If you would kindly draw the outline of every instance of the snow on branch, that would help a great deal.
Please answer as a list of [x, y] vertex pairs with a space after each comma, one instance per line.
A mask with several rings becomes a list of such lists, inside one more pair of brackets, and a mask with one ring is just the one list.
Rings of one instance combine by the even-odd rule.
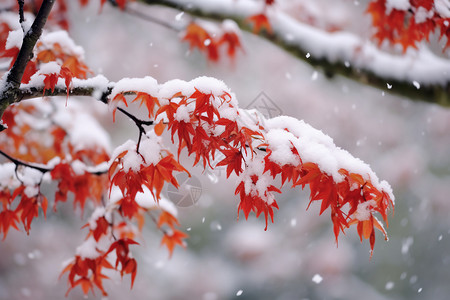
[[42, 5], [30, 29], [26, 32], [23, 40], [23, 44], [20, 50], [17, 58], [7, 77], [7, 83], [12, 83], [17, 87], [20, 83], [27, 64], [31, 57], [35, 45], [41, 34], [46, 21], [49, 14], [55, 1], [56, 0], [47, 0], [43, 1]]
[[[258, 34], [311, 65], [322, 69], [328, 75], [338, 74], [392, 93], [400, 94], [413, 99], [439, 104], [445, 106], [450, 106], [450, 61], [444, 58], [439, 57], [424, 47], [409, 51], [403, 55], [392, 54], [380, 49], [373, 43], [354, 34], [347, 32], [326, 32], [306, 24], [299, 22], [280, 10], [274, 9], [267, 9], [266, 15], [270, 24], [270, 30], [260, 30]], [[193, 0], [188, 2], [181, 0], [169, 0], [163, 1], [143, 0], [148, 4], [158, 4], [182, 10], [196, 16], [218, 20], [233, 19], [243, 30], [254, 31], [249, 22], [249, 17], [260, 15], [263, 10], [263, 3], [246, 0]]]

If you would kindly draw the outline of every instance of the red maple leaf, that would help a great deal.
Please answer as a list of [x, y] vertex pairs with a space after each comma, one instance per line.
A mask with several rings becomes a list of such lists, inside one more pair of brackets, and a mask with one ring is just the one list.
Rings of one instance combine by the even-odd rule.
[[52, 73], [48, 74], [43, 74], [45, 77], [43, 83], [44, 81], [44, 94], [46, 90], [50, 90], [53, 94], [54, 90], [54, 89], [58, 81], [59, 75], [55, 73]]
[[227, 46], [227, 55], [232, 59], [236, 56], [236, 51], [240, 49], [240, 50], [244, 51], [240, 42], [240, 39], [238, 35], [234, 32], [226, 32], [222, 35], [221, 39], [218, 42], [218, 46], [225, 45]]
[[187, 238], [189, 236], [183, 232], [176, 229], [173, 229], [171, 233], [165, 233], [161, 241], [161, 245], [165, 245], [168, 248], [169, 252], [169, 257], [171, 257], [173, 253], [173, 251], [176, 245], [180, 245], [184, 248], [186, 247], [185, 243], [183, 239]]
[[108, 279], [108, 277], [102, 273], [103, 268], [111, 269], [115, 268], [106, 260], [106, 255], [99, 253], [100, 254], [97, 258], [93, 259], [89, 258], [84, 258], [77, 255], [74, 260], [65, 267], [60, 274], [60, 278], [64, 273], [69, 272], [68, 276], [68, 280], [69, 288], [65, 295], [67, 296], [71, 290], [77, 286], [80, 286], [82, 289], [84, 294], [87, 295], [90, 289], [94, 294], [94, 284], [102, 292], [103, 296], [108, 296], [103, 286], [102, 281], [104, 279]]
[[[64, 203], [67, 199], [69, 191], [74, 194], [74, 207], [78, 204], [83, 212], [87, 198], [89, 198], [95, 201], [100, 201], [101, 191], [104, 186], [104, 181], [101, 176], [85, 172], [79, 175], [75, 173], [70, 164], [66, 163], [57, 164], [50, 173], [53, 179], [59, 181], [57, 190], [55, 194], [55, 201], [54, 208], [56, 211], [56, 204], [60, 201]], [[98, 189], [100, 185], [102, 188]]]
[[175, 225], [180, 226], [180, 225], [177, 218], [175, 217], [170, 213], [166, 211], [162, 211], [159, 217], [157, 225], [160, 229], [164, 224], [167, 224], [170, 228], [175, 229]]
[[170, 183], [176, 187], [180, 186], [179, 185], [176, 179], [173, 175], [173, 171], [186, 172], [190, 177], [190, 173], [180, 164], [175, 160], [172, 153], [166, 151], [166, 155], [155, 165], [152, 164], [142, 169], [143, 174], [146, 181], [144, 183], [154, 195], [155, 199], [158, 200], [160, 199], [160, 194], [163, 188], [165, 182]]
[[134, 282], [137, 271], [137, 264], [134, 258], [130, 257], [129, 245], [139, 244], [131, 239], [126, 238], [124, 239], [119, 239], [113, 243], [105, 254], [105, 256], [114, 251], [115, 251], [116, 255], [116, 259], [115, 268], [118, 269], [120, 263], [121, 267], [120, 271], [122, 278], [124, 274], [131, 274], [131, 287], [133, 287]]
[[233, 171], [238, 175], [243, 171], [242, 167], [243, 159], [244, 159], [242, 154], [240, 150], [234, 148], [230, 148], [230, 149], [223, 150], [221, 151], [225, 156], [226, 157], [215, 166], [227, 166], [227, 178], [230, 176]]
[[132, 101], [132, 102], [136, 102], [140, 101], [140, 105], [141, 107], [143, 103], [147, 107], [148, 113], [148, 117], [150, 118], [154, 115], [155, 111], [154, 111], [156, 106], [160, 106], [158, 98], [152, 96], [146, 93], [140, 92], [138, 92], [136, 96]]
[[260, 33], [264, 30], [269, 34], [272, 34], [273, 32], [272, 28], [269, 21], [267, 17], [264, 13], [259, 14], [253, 15], [252, 15], [245, 20], [253, 25], [253, 31], [256, 35]]
[[10, 228], [11, 227], [17, 230], [19, 230], [18, 226], [19, 220], [19, 218], [14, 210], [4, 209], [4, 210], [0, 212], [0, 233], [3, 233], [3, 239], [4, 241], [6, 237]]
[[216, 41], [214, 39], [205, 29], [196, 23], [192, 22], [186, 28], [184, 35], [182, 39], [183, 41], [187, 41], [190, 45], [190, 49], [197, 48], [201, 51], [206, 53], [209, 60], [213, 61], [217, 61], [219, 58]]
[[[95, 229], [90, 229], [90, 230], [87, 236], [88, 237], [92, 235], [94, 238], [96, 242], [98, 242], [102, 236], [107, 234], [108, 230], [108, 229], [113, 225], [108, 222], [104, 216], [101, 216], [95, 220]], [[91, 223], [87, 223], [81, 228], [89, 227]]]
[[239, 211], [242, 210], [244, 214], [246, 221], [251, 211], [255, 212], [257, 219], [263, 212], [266, 222], [266, 226], [263, 230], [267, 230], [269, 215], [273, 224], [273, 208], [278, 208], [278, 203], [273, 199], [272, 192], [281, 193], [279, 189], [272, 185], [267, 186], [267, 187], [263, 194], [260, 194], [259, 189], [255, 188], [257, 181], [258, 183], [259, 177], [256, 175], [251, 175], [249, 179], [253, 180], [249, 190], [246, 190], [246, 186], [243, 180], [237, 187], [234, 193], [240, 195], [240, 200], [238, 210], [238, 220], [239, 218]]

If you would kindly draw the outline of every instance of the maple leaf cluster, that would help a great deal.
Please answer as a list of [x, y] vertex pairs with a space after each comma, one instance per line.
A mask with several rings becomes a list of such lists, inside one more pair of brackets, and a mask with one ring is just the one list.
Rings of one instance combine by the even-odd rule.
[[444, 51], [450, 47], [450, 16], [448, 12], [449, 9], [443, 1], [427, 0], [417, 1], [415, 0], [407, 1], [406, 5], [397, 6], [391, 5], [385, 0], [376, 0], [370, 2], [366, 11], [372, 16], [372, 24], [375, 29], [374, 38], [381, 44], [385, 39], [393, 44], [397, 44], [401, 45], [404, 52], [410, 47], [417, 48], [417, 43], [424, 40], [429, 42], [430, 35], [438, 31], [440, 40], [446, 38], [446, 43], [442, 50]]
[[[175, 206], [163, 197], [162, 190], [168, 184], [179, 187], [175, 174], [189, 171], [180, 158], [182, 152], [193, 159], [193, 165], [201, 165], [203, 169], [226, 168], [226, 177], [237, 176], [235, 194], [239, 195], [238, 216], [241, 210], [247, 220], [252, 211], [258, 217], [264, 214], [266, 230], [278, 207], [275, 196], [284, 186], [310, 188], [310, 203], [321, 202], [320, 214], [329, 209], [336, 241], [341, 232], [355, 224], [361, 240], [369, 238], [371, 251], [374, 247], [376, 228], [386, 234], [381, 222], [372, 214], [378, 213], [386, 223], [394, 198], [389, 184], [380, 181], [369, 167], [334, 145], [329, 137], [298, 120], [286, 117], [267, 120], [256, 112], [240, 109], [236, 97], [223, 82], [212, 78], [200, 77], [190, 81], [172, 80], [161, 84], [151, 77], [122, 79], [111, 83], [102, 77], [106, 82], [101, 90], [108, 95], [101, 100], [111, 106], [113, 121], [117, 112], [124, 114], [137, 126], [138, 141], [127, 141], [113, 151], [101, 125], [74, 98], [68, 105], [58, 97], [49, 101], [37, 99], [10, 105], [1, 119], [9, 128], [0, 134], [0, 155], [10, 162], [0, 164], [0, 232], [5, 239], [10, 229], [30, 231], [32, 221], [42, 212], [46, 217], [48, 202], [53, 202], [54, 212], [60, 202], [73, 201], [74, 210], [89, 211], [90, 219], [83, 228], [87, 230], [86, 239], [61, 274], [67, 274], [69, 291], [78, 286], [86, 294], [97, 289], [106, 296], [103, 282], [107, 269], [131, 276], [131, 286], [137, 273], [137, 262], [133, 257], [129, 246], [137, 245], [148, 215], [162, 234], [161, 243], [172, 255], [176, 246], [185, 247], [187, 235], [179, 229]], [[42, 34], [27, 65], [21, 87], [32, 89], [42, 88], [44, 94], [50, 95], [57, 89], [65, 89], [68, 97], [75, 81], [80, 87], [92, 73], [85, 63], [83, 50], [70, 39], [66, 31], [59, 30]], [[232, 59], [241, 46], [236, 24], [229, 20], [223, 22], [218, 33], [198, 21], [188, 24], [182, 37], [190, 46], [206, 53], [210, 60], [218, 61], [220, 47], [225, 46], [227, 54]], [[0, 14], [0, 58], [11, 61], [12, 66], [21, 48], [24, 32], [16, 14], [6, 11]], [[247, 17], [255, 32], [273, 32], [265, 11], [275, 2], [266, 0], [263, 13]], [[58, 7], [49, 20], [60, 27], [68, 26], [56, 17], [63, 16], [67, 9], [63, 0], [58, 0]], [[145, 119], [140, 119], [128, 111], [133, 104], [145, 112]], [[41, 193], [41, 185], [53, 183], [54, 189], [48, 196]], [[170, 138], [171, 146], [163, 145], [163, 134]], [[125, 9], [127, 1], [115, 1], [120, 8]], [[36, 7], [24, 6], [26, 11], [36, 12]], [[216, 164], [212, 164], [219, 155], [224, 158]], [[87, 5], [89, 0], [80, 0], [81, 5]]]
[[[295, 135], [299, 128], [303, 128], [307, 133], [310, 129], [303, 122], [295, 121], [290, 118], [279, 118], [275, 120], [254, 119], [246, 117], [247, 111], [238, 109], [236, 99], [226, 88], [217, 89], [224, 84], [208, 78], [198, 78], [189, 82], [175, 81], [180, 88], [174, 88], [175, 80], [158, 86], [154, 80], [146, 79], [140, 80], [139, 85], [147, 81], [145, 88], [149, 93], [146, 97], [152, 103], [150, 112], [161, 127], [159, 134], [169, 131], [173, 143], [178, 145], [178, 157], [183, 150], [195, 157], [194, 165], [203, 160], [203, 168], [213, 168], [210, 162], [219, 151], [225, 157], [213, 167], [226, 167], [228, 178], [232, 173], [240, 177], [235, 193], [241, 195], [238, 210], [242, 210], [246, 219], [253, 210], [257, 216], [264, 214], [266, 221], [266, 230], [269, 216], [273, 223], [274, 209], [279, 207], [273, 195], [280, 192], [280, 187], [276, 187], [273, 183], [276, 177], [280, 177], [283, 185], [289, 181], [292, 187], [309, 185], [311, 192], [311, 202], [322, 201], [320, 215], [329, 207], [336, 237], [352, 224], [357, 224], [359, 236], [370, 240], [370, 246], [373, 251], [375, 239], [374, 227], [380, 229], [386, 237], [386, 233], [381, 224], [371, 213], [379, 211], [384, 221], [387, 221], [387, 213], [393, 204], [393, 197], [387, 183], [379, 183], [374, 174], [358, 174], [343, 168], [336, 169], [333, 176], [333, 170], [323, 170], [316, 161], [318, 157], [302, 157], [301, 152], [310, 152], [305, 147], [305, 140], [312, 139], [305, 133]], [[318, 135], [321, 140], [318, 144], [330, 156], [334, 155], [348, 157], [348, 153], [335, 147], [328, 139], [313, 131], [312, 135]], [[284, 163], [280, 160], [273, 159], [281, 149], [284, 151], [288, 147], [291, 159]], [[146, 92], [120, 88], [120, 95], [142, 93]], [[113, 89], [113, 101], [119, 101], [127, 105], [125, 96], [119, 97]], [[126, 79], [122, 82], [118, 82], [118, 86], [127, 86], [133, 79]], [[207, 90], [203, 86], [216, 87], [215, 91]], [[125, 155], [123, 151], [117, 158], [120, 159]], [[287, 127], [277, 127], [278, 122]], [[146, 161], [143, 155], [139, 162]], [[346, 164], [344, 160], [335, 164]], [[139, 179], [147, 176], [138, 174]], [[145, 170], [145, 166], [141, 165], [141, 170]], [[126, 186], [132, 186], [129, 181]]]
[[188, 42], [191, 50], [196, 48], [200, 51], [205, 53], [210, 61], [217, 62], [220, 57], [220, 47], [226, 47], [226, 55], [232, 59], [236, 56], [237, 50], [243, 50], [240, 40], [240, 32], [236, 23], [231, 20], [226, 20], [222, 22], [221, 26], [216, 26], [210, 23], [195, 21], [197, 22], [191, 22], [185, 29], [182, 35], [182, 41]]
[[[63, 79], [66, 87], [68, 90], [73, 78], [85, 79], [90, 71], [83, 61], [84, 51], [70, 39], [66, 31], [55, 31], [48, 33], [43, 33], [34, 50], [33, 58], [28, 61], [24, 74], [22, 78], [22, 83], [28, 84], [33, 79], [38, 81], [41, 77], [45, 78], [45, 90], [53, 91], [58, 82], [59, 78]], [[11, 12], [3, 12], [0, 16], [0, 28], [2, 31], [0, 35], [7, 38], [0, 40], [0, 59], [10, 59], [12, 67], [21, 47], [24, 34], [21, 26], [16, 18], [16, 14]]]
[[[234, 60], [237, 50], [244, 51], [240, 41], [241, 39], [239, 27], [235, 22], [229, 19], [225, 19], [219, 26], [214, 23], [203, 21], [199, 21], [191, 22], [184, 30], [182, 34], [182, 40], [188, 42], [191, 50], [195, 48], [205, 53], [210, 61], [217, 62], [220, 57], [220, 47], [225, 46], [227, 56]], [[257, 34], [264, 31], [269, 34], [273, 33], [269, 20], [266, 13], [267, 8], [272, 6], [275, 4], [275, 0], [264, 0], [264, 12], [249, 16], [244, 20], [253, 27], [253, 32]]]
[[[68, 281], [70, 286], [66, 294], [66, 297], [70, 291], [77, 286], [80, 286], [85, 295], [91, 290], [94, 294], [94, 287], [97, 287], [101, 291], [104, 296], [108, 295], [103, 286], [103, 279], [108, 279], [110, 278], [101, 272], [105, 269], [114, 269], [120, 272], [121, 276], [124, 274], [131, 274], [131, 286], [132, 288], [137, 271], [137, 264], [135, 259], [131, 257], [129, 245], [139, 244], [131, 239], [126, 238], [122, 239], [119, 239], [113, 242], [106, 251], [97, 250], [92, 256], [88, 257], [81, 255], [76, 255], [74, 259], [66, 265], [61, 274], [68, 273]], [[111, 264], [109, 260], [109, 256], [115, 256], [115, 264]], [[84, 243], [89, 244], [93, 240], [89, 239]], [[84, 245], [82, 245], [77, 249], [83, 249]], [[109, 255], [113, 253], [114, 255]]]

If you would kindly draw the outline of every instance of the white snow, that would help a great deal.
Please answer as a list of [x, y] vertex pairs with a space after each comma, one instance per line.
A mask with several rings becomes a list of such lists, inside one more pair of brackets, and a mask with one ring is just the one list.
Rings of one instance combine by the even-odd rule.
[[15, 174], [15, 165], [12, 163], [2, 163], [4, 164], [0, 164], [0, 186], [2, 189], [6, 188], [15, 189], [20, 186], [20, 182], [16, 179]]
[[[97, 76], [87, 79], [72, 78], [71, 88], [94, 88], [93, 97], [100, 98], [103, 92], [107, 91], [107, 89], [110, 83], [103, 75], [97, 75]], [[28, 84], [22, 84], [20, 88], [25, 89], [38, 88], [44, 86], [43, 81], [45, 77], [41, 74], [49, 74], [54, 73], [59, 74], [60, 70], [58, 64], [54, 62], [51, 62], [46, 64], [41, 67], [37, 73], [32, 76]], [[56, 85], [57, 88], [65, 89], [66, 87], [64, 78], [58, 78], [58, 81]], [[73, 97], [70, 98], [73, 99]]]
[[131, 170], [135, 172], [138, 172], [141, 168], [141, 167], [144, 163], [144, 162], [141, 155], [139, 154], [134, 150], [131, 150], [127, 152], [127, 154], [123, 157], [122, 164], [125, 172]]
[[189, 84], [190, 84], [198, 90], [203, 93], [208, 94], [220, 95], [224, 93], [224, 92], [231, 93], [229, 89], [223, 81], [215, 78], [203, 76], [200, 76], [190, 81]]
[[136, 153], [136, 142], [129, 140], [120, 146], [115, 149], [111, 157], [109, 164], [110, 165], [118, 155], [125, 151], [128, 151], [122, 159], [122, 166], [126, 172], [130, 170], [137, 172], [141, 169], [141, 165], [145, 165], [156, 164], [160, 161], [161, 157], [161, 151], [160, 138], [155, 135], [150, 138], [145, 138], [141, 140], [140, 150], [139, 148], [140, 153]]
[[105, 216], [105, 212], [106, 212], [105, 208], [102, 206], [98, 207], [93, 211], [93, 212], [88, 222], [89, 223], [89, 227], [91, 230], [95, 230], [97, 226], [97, 220], [101, 217]]
[[434, 11], [433, 10], [427, 11], [424, 7], [420, 6], [416, 11], [414, 15], [415, 23], [419, 24], [424, 22], [428, 19], [432, 18], [434, 13]]
[[300, 162], [290, 149], [293, 147], [298, 151], [303, 163], [308, 162], [316, 163], [322, 171], [332, 176], [335, 182], [340, 182], [345, 178], [338, 171], [343, 168], [351, 173], [356, 173], [362, 175], [364, 179], [371, 181], [375, 188], [384, 191], [393, 199], [392, 189], [387, 182], [383, 181], [379, 182], [377, 175], [371, 170], [370, 166], [359, 159], [352, 156], [349, 152], [338, 147], [334, 143], [332, 138], [301, 120], [285, 116], [281, 116], [264, 121], [267, 130], [266, 139], [272, 152], [271, 160], [281, 165], [290, 165], [297, 166]]
[[315, 274], [312, 278], [312, 281], [317, 284], [319, 284], [323, 281], [323, 277], [319, 274]]
[[26, 186], [25, 190], [24, 191], [25, 195], [30, 198], [35, 197], [37, 196], [39, 192], [39, 188], [36, 186]]
[[175, 20], [177, 21], [181, 21], [184, 14], [184, 11], [183, 11], [179, 13], [175, 16]]
[[[142, 208], [147, 209], [159, 208], [169, 213], [175, 217], [177, 217], [178, 212], [176, 207], [174, 203], [167, 199], [163, 195], [159, 200], [159, 204], [155, 199], [149, 189], [145, 186], [143, 186], [143, 192], [138, 192], [135, 199], [136, 203]], [[123, 196], [118, 188], [113, 188], [110, 199], [112, 204], [116, 202]]]
[[111, 143], [110, 138], [108, 134], [105, 130], [92, 115], [85, 113], [87, 114], [76, 114], [76, 117], [73, 117], [72, 120], [73, 125], [71, 129], [70, 136], [71, 143], [75, 146], [76, 151], [84, 149], [95, 149], [96, 147], [100, 147], [100, 149], [104, 149], [108, 152], [111, 147]]
[[195, 91], [194, 87], [189, 83], [183, 80], [179, 79], [173, 79], [175, 80], [170, 80], [164, 83], [160, 86], [159, 97], [163, 99], [169, 99], [179, 92], [180, 92], [184, 95], [188, 96], [194, 93]]
[[107, 90], [109, 83], [108, 79], [102, 75], [98, 75], [96, 76], [91, 78], [85, 79], [73, 78], [72, 81], [72, 88], [83, 87], [93, 87], [103, 92]]
[[102, 250], [99, 247], [100, 243], [97, 243], [97, 242], [92, 235], [89, 238], [84, 241], [81, 245], [77, 247], [76, 251], [76, 255], [80, 256], [81, 258], [94, 259], [101, 255], [101, 254], [97, 249]]
[[141, 141], [139, 151], [143, 157], [147, 166], [151, 164], [155, 165], [160, 161], [162, 157], [161, 153], [162, 147], [162, 139], [153, 132], [155, 131], [151, 131], [147, 133], [147, 135]]
[[109, 164], [110, 166], [115, 159], [118, 155], [125, 151], [135, 151], [136, 149], [136, 142], [132, 140], [128, 140], [121, 145], [115, 148], [111, 156], [111, 160]]
[[77, 151], [84, 149], [94, 149], [98, 148], [103, 149], [107, 152], [111, 152], [111, 143], [109, 135], [101, 125], [93, 114], [86, 111], [82, 103], [80, 103], [76, 98], [71, 97], [67, 108], [65, 102], [61, 100], [66, 98], [61, 97], [59, 98], [54, 98], [53, 105], [57, 106], [58, 108], [56, 112], [53, 116], [53, 121], [67, 131], [71, 143], [75, 146], [74, 150]]
[[86, 164], [79, 160], [76, 160], [71, 163], [71, 166], [73, 170], [76, 175], [82, 175], [84, 174], [86, 170]]
[[45, 48], [49, 49], [53, 48], [54, 44], [59, 44], [64, 51], [69, 54], [75, 55], [82, 60], [84, 57], [84, 50], [81, 46], [77, 46], [74, 42], [69, 36], [67, 31], [59, 30], [60, 31], [45, 32], [41, 35], [40, 40]]
[[[263, 157], [254, 157], [253, 161], [249, 159], [245, 161], [247, 165], [244, 171], [240, 176], [240, 180], [244, 182], [245, 192], [246, 194], [259, 197], [269, 205], [273, 203], [275, 199], [272, 192], [268, 192], [268, 187], [273, 184], [273, 180], [268, 172], [264, 173], [264, 166]], [[258, 181], [253, 182], [252, 176], [256, 175]]]
[[174, 116], [175, 120], [179, 121], [183, 121], [187, 123], [189, 123], [191, 118], [191, 112], [186, 105], [180, 105], [177, 109], [177, 110]]
[[142, 92], [148, 94], [152, 96], [157, 97], [159, 88], [157, 81], [153, 78], [149, 76], [142, 78], [124, 78], [115, 83], [109, 98], [112, 99], [118, 94], [128, 92]]
[[[2, 23], [6, 23], [8, 27], [12, 30], [14, 30], [21, 29], [17, 12], [13, 11], [3, 10], [0, 13], [0, 19]], [[28, 16], [26, 17], [28, 17], [32, 14], [28, 14]]]
[[10, 31], [6, 42], [5, 47], [6, 50], [16, 48], [21, 48], [23, 40], [23, 33], [22, 29], [16, 29], [18, 30]]
[[40, 74], [50, 74], [54, 73], [59, 74], [61, 69], [61, 67], [57, 62], [53, 61], [51, 62], [45, 63], [40, 66], [39, 70]]
[[388, 281], [385, 286], [385, 289], [388, 290], [392, 290], [394, 288], [395, 284], [394, 282], [390, 281]]
[[435, 0], [435, 1], [434, 5], [436, 10], [442, 18], [450, 18], [450, 0]]
[[410, 247], [412, 246], [414, 242], [414, 238], [411, 236], [402, 241], [401, 252], [404, 256], [405, 255], [409, 252]]
[[410, 7], [410, 5], [409, 0], [386, 0], [386, 13], [388, 14], [393, 10], [391, 9], [403, 10], [405, 11], [409, 9]]
[[375, 200], [368, 200], [370, 201], [363, 202], [358, 204], [356, 212], [353, 215], [356, 219], [360, 221], [364, 221], [369, 220], [370, 217], [373, 210], [373, 208], [377, 207], [377, 204]]
[[[17, 174], [19, 175], [20, 179], [25, 186], [29, 186], [33, 187], [37, 185], [40, 181], [42, 177], [42, 173], [39, 171], [35, 169], [31, 168], [24, 168], [20, 170], [19, 170]], [[32, 192], [31, 189], [30, 192]]]
[[225, 32], [229, 32], [234, 33], [238, 35], [240, 35], [240, 31], [239, 27], [235, 21], [230, 19], [225, 19], [222, 23], [222, 27]]
[[[317, 59], [325, 58], [332, 62], [341, 62], [350, 61], [355, 69], [367, 70], [381, 77], [411, 82], [415, 80], [422, 84], [440, 84], [445, 85], [450, 79], [450, 61], [433, 53], [425, 47], [419, 46], [418, 50], [409, 49], [405, 55], [396, 55], [379, 49], [376, 45], [349, 32], [326, 32], [296, 20], [280, 10], [270, 10], [269, 19], [275, 34], [281, 38], [286, 44], [295, 46]], [[197, 8], [206, 13], [218, 13], [229, 16], [244, 17], [261, 12], [261, 5], [263, 1], [258, 2], [247, 0], [236, 1], [232, 0], [194, 0], [189, 1], [192, 9]], [[450, 17], [450, 0], [437, 0], [435, 3], [437, 12], [445, 17]], [[409, 0], [392, 0], [388, 2], [392, 8], [401, 9], [409, 9]], [[175, 3], [186, 4], [181, 0], [170, 0]], [[290, 34], [286, 38], [286, 32]]]

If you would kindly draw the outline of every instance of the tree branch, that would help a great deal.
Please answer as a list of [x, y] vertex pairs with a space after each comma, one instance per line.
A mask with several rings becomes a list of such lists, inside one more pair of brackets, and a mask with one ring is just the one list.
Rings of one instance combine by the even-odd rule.
[[[429, 53], [425, 48], [408, 55], [396, 55], [380, 50], [373, 44], [355, 35], [345, 32], [328, 33], [300, 22], [281, 12], [273, 10], [267, 12], [273, 31], [272, 35], [262, 31], [258, 35], [264, 38], [314, 67], [321, 69], [329, 77], [337, 74], [390, 93], [406, 96], [412, 100], [418, 100], [450, 107], [450, 61]], [[261, 6], [254, 2], [242, 0], [212, 0], [208, 2], [197, 0], [188, 1], [178, 0], [140, 0], [140, 2], [152, 5], [156, 4], [181, 10], [195, 16], [217, 20], [232, 19], [244, 30], [253, 31], [246, 19], [253, 14], [258, 14], [262, 12]], [[429, 74], [439, 74], [436, 76], [429, 76]]]
[[[69, 89], [69, 96], [91, 96], [104, 103], [108, 103], [108, 96], [111, 94], [112, 88], [111, 86], [105, 89], [102, 89], [98, 86], [94, 84], [91, 85], [87, 84], [81, 84], [83, 85], [72, 87], [74, 88]], [[67, 96], [67, 89], [62, 87], [55, 87], [53, 91], [49, 90], [44, 90], [44, 86], [36, 87], [25, 87], [27, 86], [18, 89], [18, 97], [16, 102], [29, 99], [42, 97], [47, 96]], [[116, 109], [132, 120], [139, 129], [139, 139], [138, 146], [141, 139], [141, 135], [145, 134], [145, 130], [143, 126], [150, 126], [155, 123], [151, 120], [147, 121], [139, 119], [132, 114], [123, 109], [119, 107]], [[89, 81], [88, 79], [83, 81]]]
[[[21, 88], [18, 91], [17, 102], [25, 100], [47, 96], [67, 96], [67, 88], [55, 87], [54, 91], [48, 90], [44, 90], [44, 86], [39, 86], [41, 87]], [[91, 86], [88, 85], [76, 87], [69, 89], [69, 96], [91, 96], [104, 103], [108, 102], [107, 98], [111, 92], [112, 88], [107, 88], [106, 90], [99, 92], [99, 88], [96, 86]]]
[[[36, 43], [42, 33], [42, 31], [55, 0], [44, 0], [34, 21], [30, 29], [25, 34], [23, 39], [22, 46], [15, 61], [6, 78], [6, 82], [0, 82], [0, 121], [2, 117], [4, 110], [11, 104], [15, 102], [19, 99], [20, 95], [19, 87], [27, 64], [33, 55], [33, 50]], [[23, 10], [19, 2], [19, 13], [21, 20], [23, 17]], [[0, 124], [0, 131], [4, 130], [4, 126]]]
[[[182, 31], [182, 27], [173, 25], [171, 23], [154, 17], [143, 12], [128, 5], [123, 11], [128, 14], [139, 18], [146, 21], [156, 24], [176, 32], [178, 32]], [[113, 6], [117, 7], [117, 4]]]
[[16, 165], [16, 167], [21, 166], [27, 167], [40, 171], [41, 173], [45, 173], [52, 170], [43, 166], [25, 162], [22, 161], [12, 157], [1, 150], [0, 151], [0, 155], [4, 156], [6, 158]]

